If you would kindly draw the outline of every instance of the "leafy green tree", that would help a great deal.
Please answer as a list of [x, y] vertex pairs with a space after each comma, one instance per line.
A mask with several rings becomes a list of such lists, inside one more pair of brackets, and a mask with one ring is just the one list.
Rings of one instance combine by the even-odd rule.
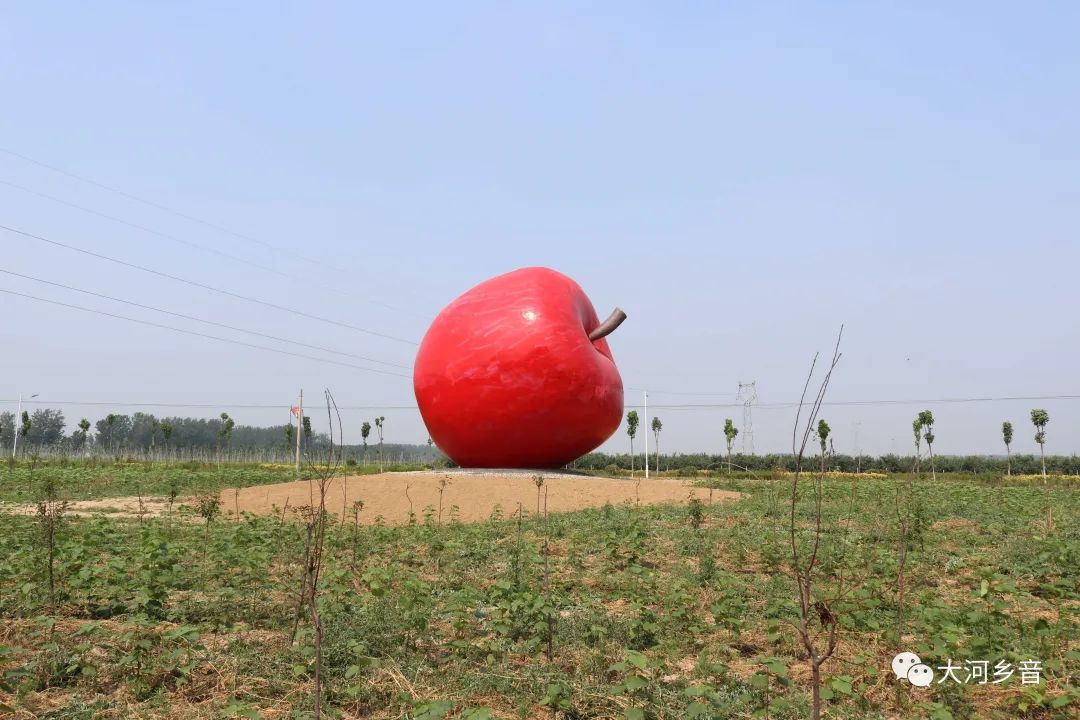
[[26, 435], [26, 439], [29, 444], [41, 447], [54, 446], [60, 443], [64, 438], [65, 418], [61, 409], [40, 408], [34, 411], [30, 418], [30, 428]]
[[168, 457], [169, 449], [169, 443], [173, 434], [174, 426], [172, 422], [168, 421], [161, 421], [160, 427], [165, 445], [165, 451], [166, 457]]
[[655, 443], [656, 473], [660, 473], [659, 458], [659, 437], [663, 427], [662, 423], [659, 417], [654, 417], [651, 424], [651, 428], [654, 435]]
[[627, 432], [630, 442], [630, 451], [631, 469], [632, 477], [634, 474], [634, 466], [635, 462], [634, 453], [634, 440], [636, 436], [640, 421], [639, 415], [636, 410], [630, 410], [627, 415]]
[[922, 431], [923, 427], [919, 418], [917, 417], [912, 424], [916, 450], [915, 457], [915, 468], [917, 474], [920, 469]]
[[371, 428], [370, 422], [364, 421], [361, 427], [361, 432], [363, 448], [363, 457], [366, 461], [366, 454], [368, 443], [368, 437], [370, 436]]
[[15, 423], [15, 414], [11, 412], [5, 412], [0, 415], [0, 442], [5, 448], [9, 447], [13, 444], [16, 432]]
[[77, 446], [78, 449], [84, 449], [87, 443], [88, 433], [91, 427], [91, 424], [87, 418], [82, 418], [78, 424], [79, 433], [78, 437]]
[[1031, 412], [1031, 420], [1036, 429], [1035, 440], [1040, 446], [1041, 465], [1043, 478], [1045, 483], [1047, 477], [1045, 459], [1044, 448], [1046, 437], [1045, 428], [1049, 421], [1049, 414], [1043, 409], [1033, 409]]
[[127, 442], [129, 446], [152, 451], [156, 444], [156, 436], [160, 426], [160, 421], [152, 414], [141, 412], [137, 412], [132, 415], [130, 429], [127, 434]]
[[384, 416], [380, 416], [375, 419], [375, 424], [378, 435], [378, 451], [380, 466], [380, 471], [384, 471], [383, 452], [383, 433], [385, 418]]
[[727, 453], [728, 469], [729, 475], [732, 469], [732, 459], [731, 459], [733, 443], [739, 432], [735, 426], [731, 418], [725, 419], [723, 431], [725, 436]]
[[935, 437], [933, 432], [934, 418], [931, 410], [923, 410], [918, 415], [917, 420], [924, 430], [923, 436], [927, 444], [932, 468], [932, 477], [936, 482], [936, 466], [932, 447]]
[[23, 451], [25, 455], [27, 438], [32, 428], [32, 422], [29, 414], [27, 411], [23, 411], [21, 417], [21, 423], [19, 431], [20, 437], [23, 438]]
[[104, 420], [105, 425], [107, 432], [107, 444], [110, 454], [113, 452], [113, 433], [115, 425], [117, 421], [117, 417], [114, 413], [109, 413]]
[[831, 431], [830, 427], [824, 419], [820, 419], [817, 428], [817, 435], [819, 440], [823, 462], [824, 464], [824, 457], [826, 453], [828, 438]]
[[1007, 452], [1007, 475], [1011, 476], [1011, 443], [1013, 439], [1013, 427], [1010, 421], [1004, 421], [1002, 424], [1002, 436]]
[[230, 449], [232, 434], [236, 422], [229, 416], [227, 412], [220, 413], [221, 426], [218, 431], [219, 449], [223, 444], [227, 455]]
[[99, 439], [104, 438], [109, 454], [115, 454], [127, 439], [133, 426], [132, 417], [125, 415], [110, 413], [95, 425]]

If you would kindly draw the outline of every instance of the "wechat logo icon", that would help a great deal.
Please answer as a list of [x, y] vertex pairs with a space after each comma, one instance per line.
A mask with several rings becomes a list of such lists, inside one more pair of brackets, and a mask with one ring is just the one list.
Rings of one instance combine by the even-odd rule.
[[916, 654], [911, 652], [901, 652], [894, 657], [891, 664], [891, 668], [897, 680], [906, 679], [915, 687], [927, 687], [933, 682], [934, 672], [928, 665], [924, 664]]

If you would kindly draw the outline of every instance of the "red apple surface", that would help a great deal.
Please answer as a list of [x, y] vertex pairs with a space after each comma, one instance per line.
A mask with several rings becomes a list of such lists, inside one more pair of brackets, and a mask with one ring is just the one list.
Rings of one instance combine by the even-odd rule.
[[438, 314], [420, 344], [414, 367], [414, 388], [419, 408], [434, 443], [461, 467], [552, 468], [562, 466], [599, 446], [619, 427], [623, 408], [623, 383], [604, 337], [626, 317], [619, 309], [602, 324], [586, 294], [571, 278], [550, 269], [530, 266], [482, 282], [456, 299]]

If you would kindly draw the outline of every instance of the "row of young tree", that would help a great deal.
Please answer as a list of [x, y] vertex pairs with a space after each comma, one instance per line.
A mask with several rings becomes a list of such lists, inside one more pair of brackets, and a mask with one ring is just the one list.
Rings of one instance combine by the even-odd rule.
[[[1015, 468], [1019, 474], [1080, 474], [1080, 459], [1075, 456], [1045, 456], [1046, 432], [1049, 416], [1045, 409], [1032, 409], [1029, 417], [1035, 430], [1034, 439], [1040, 450], [1040, 455], [1013, 455], [1014, 428], [1010, 421], [1002, 422], [1002, 438], [1005, 449], [1005, 458], [999, 458], [976, 455], [939, 457], [933, 453], [935, 419], [931, 410], [925, 410], [918, 413], [912, 424], [916, 454], [907, 457], [893, 454], [879, 456], [845, 455], [836, 453], [829, 438], [830, 428], [824, 420], [820, 421], [815, 433], [830, 469], [843, 472], [906, 472], [913, 468], [920, 473], [924, 459], [928, 461], [934, 478], [938, 468], [946, 472], [1003, 472], [1010, 476]], [[670, 470], [709, 470], [737, 468], [758, 471], [777, 469], [795, 470], [790, 455], [780, 454], [757, 455], [733, 454], [733, 445], [739, 431], [731, 418], [726, 418], [722, 430], [726, 446], [724, 455], [703, 453], [680, 453], [664, 456], [664, 468]], [[592, 453], [576, 461], [572, 467], [585, 470], [615, 469], [637, 471], [639, 463], [633, 447], [640, 427], [640, 417], [635, 409], [627, 413], [625, 429], [630, 441], [629, 455]], [[664, 423], [655, 415], [649, 425], [654, 439], [652, 465], [658, 473], [661, 469], [659, 445]], [[923, 443], [927, 446], [924, 456]]]

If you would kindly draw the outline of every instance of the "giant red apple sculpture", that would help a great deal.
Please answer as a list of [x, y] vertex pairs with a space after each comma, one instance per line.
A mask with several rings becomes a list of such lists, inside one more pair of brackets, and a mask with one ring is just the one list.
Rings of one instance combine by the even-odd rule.
[[414, 388], [421, 414], [436, 445], [461, 467], [550, 468], [562, 466], [599, 446], [619, 427], [623, 406], [623, 386], [605, 337], [627, 316], [618, 309], [602, 324], [588, 298], [573, 279], [545, 267], [522, 268], [483, 282], [454, 300], [436, 317], [421, 343], [414, 366]]

